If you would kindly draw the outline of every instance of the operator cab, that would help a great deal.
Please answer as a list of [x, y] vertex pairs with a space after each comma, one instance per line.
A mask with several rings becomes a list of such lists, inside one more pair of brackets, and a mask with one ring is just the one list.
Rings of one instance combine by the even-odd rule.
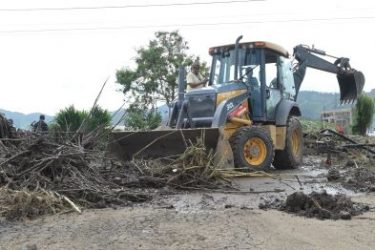
[[[209, 80], [209, 86], [204, 88], [189, 91], [185, 95], [185, 101], [189, 104], [189, 108], [187, 112], [187, 118], [183, 121], [189, 124], [188, 127], [211, 127], [216, 110], [220, 103], [244, 94], [248, 95], [249, 116], [253, 122], [266, 123], [274, 124], [276, 120], [276, 109], [281, 99], [295, 100], [296, 94], [296, 89], [294, 83], [293, 72], [288, 53], [285, 49], [272, 43], [264, 42], [250, 42], [246, 43], [239, 43], [237, 50], [234, 44], [210, 48], [209, 53], [212, 57], [212, 61]], [[172, 127], [177, 122], [177, 118], [169, 123]]]
[[295, 100], [296, 90], [294, 85], [293, 72], [288, 52], [283, 48], [275, 44], [267, 42], [250, 42], [246, 43], [239, 43], [237, 52], [239, 56], [236, 56], [236, 50], [234, 44], [210, 48], [209, 53], [212, 57], [212, 61], [209, 81], [209, 85], [217, 89], [218, 94], [240, 89], [244, 89], [249, 90], [250, 96], [249, 100], [250, 116], [253, 121], [258, 121], [262, 122], [275, 120], [275, 109], [282, 96], [287, 99]]

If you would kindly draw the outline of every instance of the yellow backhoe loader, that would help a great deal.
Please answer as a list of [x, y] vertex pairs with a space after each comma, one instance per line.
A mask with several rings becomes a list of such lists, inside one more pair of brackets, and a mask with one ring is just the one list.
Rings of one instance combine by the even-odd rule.
[[[190, 91], [185, 93], [185, 71], [180, 68], [179, 81], [179, 96], [173, 106], [168, 124], [168, 129], [164, 130], [141, 132], [113, 132], [110, 137], [110, 151], [124, 160], [130, 160], [135, 157], [151, 158], [182, 154], [190, 142], [194, 142], [199, 138], [203, 138], [207, 150], [214, 150], [216, 164], [226, 167], [248, 168], [254, 170], [266, 170], [272, 165], [277, 169], [294, 168], [302, 163], [303, 137], [301, 124], [297, 118], [302, 114], [296, 101], [300, 87], [308, 67], [336, 74], [339, 85], [341, 102], [354, 102], [361, 92], [365, 81], [363, 73], [350, 67], [349, 58], [329, 56], [324, 51], [298, 44], [294, 49], [293, 57], [289, 55], [288, 51], [278, 45], [263, 41], [240, 43], [241, 35], [234, 44], [209, 48], [209, 53], [212, 57], [209, 83], [207, 87]], [[332, 63], [326, 58], [333, 58]]]

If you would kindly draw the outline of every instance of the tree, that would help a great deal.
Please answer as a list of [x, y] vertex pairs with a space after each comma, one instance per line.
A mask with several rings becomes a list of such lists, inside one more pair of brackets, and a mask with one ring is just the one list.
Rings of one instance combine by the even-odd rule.
[[374, 100], [370, 97], [366, 95], [362, 95], [358, 98], [357, 103], [355, 109], [355, 119], [354, 124], [352, 130], [354, 134], [366, 135], [367, 130], [370, 126], [372, 122], [373, 118], [374, 110]]
[[157, 100], [164, 100], [168, 106], [177, 96], [177, 84], [178, 68], [180, 65], [187, 66], [192, 64], [194, 60], [199, 60], [199, 58], [187, 54], [188, 44], [176, 30], [172, 32], [156, 32], [155, 35], [156, 38], [150, 41], [148, 45], [137, 50], [137, 54], [135, 61], [137, 65], [134, 70], [127, 67], [121, 69], [116, 72], [117, 82], [123, 86], [123, 91], [125, 95], [129, 100], [131, 107], [141, 109], [154, 107]]
[[67, 133], [71, 133], [77, 131], [87, 115], [86, 111], [82, 111], [76, 110], [74, 106], [73, 105], [61, 110], [57, 113], [55, 118], [53, 122], [53, 127], [57, 127], [59, 130]]
[[104, 128], [110, 126], [111, 122], [111, 114], [106, 110], [105, 110], [98, 106], [96, 106], [91, 110], [91, 114], [89, 113], [88, 112], [87, 119], [87, 123], [86, 127], [88, 131], [92, 131], [100, 127]]

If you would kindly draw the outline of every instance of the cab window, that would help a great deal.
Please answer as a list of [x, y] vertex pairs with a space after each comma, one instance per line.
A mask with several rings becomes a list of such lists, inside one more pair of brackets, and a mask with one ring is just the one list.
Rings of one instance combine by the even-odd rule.
[[278, 64], [278, 78], [280, 82], [282, 91], [285, 98], [293, 100], [296, 94], [294, 80], [292, 67], [291, 63], [288, 59], [283, 57], [279, 57]]

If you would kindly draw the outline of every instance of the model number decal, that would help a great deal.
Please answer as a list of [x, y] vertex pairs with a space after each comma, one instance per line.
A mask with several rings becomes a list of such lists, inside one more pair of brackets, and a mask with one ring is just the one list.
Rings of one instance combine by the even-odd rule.
[[231, 102], [226, 105], [227, 111], [231, 110], [232, 108], [233, 110], [234, 104]]

